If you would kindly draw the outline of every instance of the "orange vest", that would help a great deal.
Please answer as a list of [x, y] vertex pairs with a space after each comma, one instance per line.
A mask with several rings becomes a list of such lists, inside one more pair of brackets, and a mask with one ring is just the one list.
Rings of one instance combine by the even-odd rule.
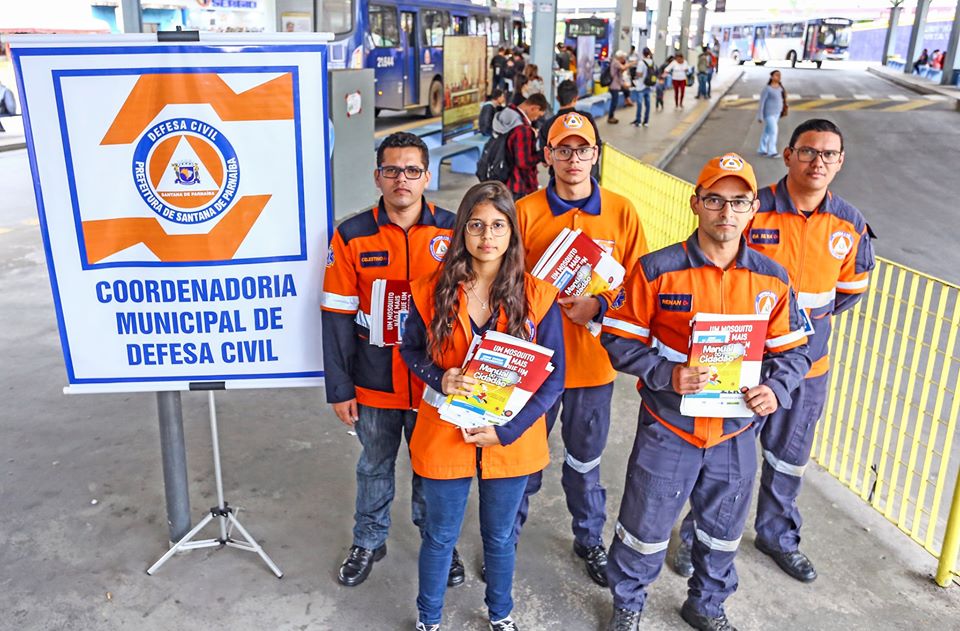
[[[480, 455], [476, 446], [465, 442], [459, 427], [440, 419], [437, 407], [446, 397], [428, 387], [420, 404], [416, 423], [409, 445], [412, 468], [420, 476], [431, 479], [454, 479], [474, 476], [479, 466], [481, 479], [516, 477], [541, 471], [548, 464], [549, 456], [545, 418], [541, 417], [515, 441], [507, 446], [498, 445], [482, 448]], [[449, 341], [441, 357], [432, 360], [443, 370], [462, 366], [473, 335], [466, 306], [467, 299], [461, 288], [460, 308]], [[552, 285], [526, 274], [525, 289], [530, 318], [537, 327], [556, 299], [557, 291]], [[437, 275], [415, 280], [411, 285], [412, 295], [418, 311], [428, 328], [435, 312], [434, 298]], [[506, 316], [501, 310], [495, 329], [503, 332], [506, 327]]]

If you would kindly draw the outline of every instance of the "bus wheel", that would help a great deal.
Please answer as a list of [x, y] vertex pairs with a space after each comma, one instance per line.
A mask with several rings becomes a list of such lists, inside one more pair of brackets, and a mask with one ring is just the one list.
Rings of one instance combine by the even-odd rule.
[[376, 108], [375, 106], [374, 112], [375, 118], [379, 116], [381, 111], [381, 108]]
[[820, 69], [822, 65], [822, 60], [818, 60], [815, 62], [816, 64], [817, 69]]
[[791, 64], [791, 68], [795, 68], [797, 63], [797, 52], [792, 50], [788, 52], [787, 59]]
[[434, 79], [431, 84], [428, 99], [428, 104], [425, 110], [425, 116], [429, 118], [440, 116], [442, 114], [443, 96], [442, 86], [439, 80]]
[[756, 60], [755, 65], [759, 66], [763, 66], [768, 62], [765, 60], [761, 60], [763, 61], [757, 61]]

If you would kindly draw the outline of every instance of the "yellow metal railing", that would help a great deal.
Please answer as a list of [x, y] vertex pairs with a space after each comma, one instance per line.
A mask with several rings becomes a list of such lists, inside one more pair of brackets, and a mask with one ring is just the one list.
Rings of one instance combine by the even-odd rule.
[[[833, 341], [831, 381], [823, 420], [819, 423], [812, 458], [938, 559], [937, 584], [947, 586], [960, 570], [957, 563], [960, 546], [960, 458], [951, 458], [960, 410], [960, 343], [960, 288], [881, 258], [872, 276], [870, 289], [855, 307], [837, 318]], [[693, 185], [642, 163], [607, 144], [603, 153], [603, 186], [631, 199], [638, 209], [651, 249], [657, 249], [687, 238], [697, 224], [688, 204]], [[944, 516], [944, 499], [952, 497], [951, 503]]]

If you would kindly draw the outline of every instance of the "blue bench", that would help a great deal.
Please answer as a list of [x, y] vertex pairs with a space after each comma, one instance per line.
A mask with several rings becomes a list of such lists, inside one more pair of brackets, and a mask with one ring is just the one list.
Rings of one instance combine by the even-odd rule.
[[431, 176], [427, 189], [433, 191], [439, 190], [440, 180], [441, 164], [449, 159], [452, 172], [470, 174], [475, 174], [478, 161], [487, 138], [478, 135], [452, 141], [434, 148], [430, 148], [430, 158], [428, 169]]
[[[442, 124], [439, 122], [432, 122], [403, 131], [416, 135], [422, 139], [428, 148], [432, 149], [442, 145]], [[383, 141], [389, 134], [385, 134], [375, 138], [375, 148], [378, 148]]]
[[578, 99], [575, 108], [579, 111], [590, 113], [595, 119], [607, 115], [609, 110], [609, 102], [611, 98], [609, 92]]

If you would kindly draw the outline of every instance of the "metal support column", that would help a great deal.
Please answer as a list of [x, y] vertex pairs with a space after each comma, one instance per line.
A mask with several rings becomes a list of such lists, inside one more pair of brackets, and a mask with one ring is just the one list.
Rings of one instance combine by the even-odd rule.
[[699, 2], [699, 8], [695, 38], [695, 44], [696, 52], [698, 52], [704, 43], [707, 11], [706, 4], [706, 0]]
[[923, 37], [923, 33], [925, 29], [927, 14], [929, 8], [930, 0], [917, 0], [917, 4], [914, 22], [911, 32], [907, 54], [904, 67], [904, 72], [910, 75], [913, 71], [914, 63], [919, 55], [919, 51], [922, 45]]
[[122, 29], [124, 33], [138, 33], [142, 32], [142, 10], [140, 0], [120, 0], [120, 6], [122, 17]]
[[883, 65], [887, 65], [889, 59], [894, 53], [896, 42], [896, 31], [902, 11], [902, 5], [904, 0], [896, 0], [891, 8], [888, 26], [885, 39], [882, 57], [881, 61]]
[[689, 59], [689, 36], [692, 7], [692, 0], [683, 0], [681, 19], [680, 42], [680, 52], [685, 59]]
[[188, 533], [191, 526], [186, 457], [182, 417], [181, 397], [180, 392], [157, 392], [162, 461], [169, 533], [169, 541], [174, 542], [178, 541]]
[[658, 4], [655, 36], [654, 53], [654, 63], [658, 65], [663, 63], [668, 53], [667, 42], [668, 23], [671, 5], [671, 0], [659, 0]]
[[635, 4], [634, 0], [617, 0], [617, 15], [616, 22], [618, 38], [617, 39], [616, 50], [621, 50], [629, 54], [630, 48], [633, 43], [631, 37], [633, 12]]
[[943, 69], [941, 81], [941, 85], [952, 85], [954, 73], [960, 63], [960, 27], [960, 3], [958, 1], [948, 41], [946, 52], [943, 63]]
[[[554, 77], [553, 66], [556, 50], [556, 26], [557, 0], [533, 0], [533, 19], [531, 35], [531, 60], [538, 66], [541, 77]], [[548, 103], [554, 103], [555, 88], [553, 80], [545, 81], [544, 90]]]

